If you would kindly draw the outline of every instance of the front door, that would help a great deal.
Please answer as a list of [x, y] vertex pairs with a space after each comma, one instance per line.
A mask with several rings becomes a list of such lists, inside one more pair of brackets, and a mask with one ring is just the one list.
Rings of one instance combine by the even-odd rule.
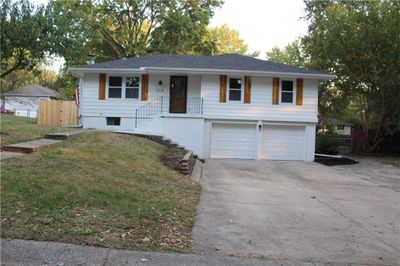
[[170, 81], [170, 113], [186, 113], [187, 97], [187, 76], [171, 76]]

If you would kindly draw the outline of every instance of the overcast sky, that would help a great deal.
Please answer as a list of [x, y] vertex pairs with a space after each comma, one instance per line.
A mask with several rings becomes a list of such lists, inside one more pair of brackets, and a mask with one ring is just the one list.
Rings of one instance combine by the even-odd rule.
[[256, 50], [261, 51], [260, 57], [265, 58], [265, 52], [270, 50], [274, 46], [284, 47], [288, 43], [303, 35], [307, 32], [307, 24], [303, 19], [305, 6], [302, 0], [225, 0], [222, 8], [216, 10], [215, 14], [211, 22], [212, 25], [218, 25], [227, 24], [231, 28], [238, 30], [242, 38], [248, 44], [250, 53]]
[[[303, 35], [307, 32], [307, 25], [305, 21], [300, 18], [304, 16], [304, 5], [303, 0], [225, 0], [223, 6], [215, 10], [215, 14], [211, 21], [212, 26], [219, 26], [226, 23], [230, 28], [238, 30], [242, 39], [248, 44], [249, 52], [257, 51], [261, 51], [260, 58], [265, 58], [265, 53], [275, 46], [283, 47], [288, 43]], [[64, 61], [56, 60], [51, 68], [57, 71], [59, 67], [63, 64]], [[47, 0], [36, 0], [37, 3], [47, 3]]]

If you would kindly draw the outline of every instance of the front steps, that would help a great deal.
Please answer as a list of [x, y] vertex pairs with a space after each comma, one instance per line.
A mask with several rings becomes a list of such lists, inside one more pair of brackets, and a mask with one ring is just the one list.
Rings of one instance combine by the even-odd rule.
[[65, 140], [76, 135], [78, 135], [84, 132], [83, 130], [76, 130], [74, 131], [59, 132], [53, 133], [49, 133], [45, 135], [45, 138], [48, 139], [61, 140]]
[[35, 140], [21, 143], [6, 145], [3, 148], [3, 150], [9, 152], [20, 153], [29, 154], [34, 152], [45, 146], [51, 145], [56, 143], [61, 142], [61, 140], [45, 139], [38, 139], [40, 140]]
[[50, 145], [55, 144], [74, 136], [78, 135], [82, 133], [87, 132], [87, 130], [75, 130], [73, 131], [59, 132], [46, 134], [44, 138], [15, 144], [11, 144], [7, 145], [1, 147], [1, 155], [0, 159], [6, 159], [15, 157], [26, 154], [30, 154], [41, 149], [42, 148]]

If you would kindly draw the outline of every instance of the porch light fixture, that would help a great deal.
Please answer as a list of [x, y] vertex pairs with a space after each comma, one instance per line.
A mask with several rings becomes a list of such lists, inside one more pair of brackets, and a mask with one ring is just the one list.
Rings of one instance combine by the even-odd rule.
[[158, 85], [162, 85], [162, 80], [159, 80]]

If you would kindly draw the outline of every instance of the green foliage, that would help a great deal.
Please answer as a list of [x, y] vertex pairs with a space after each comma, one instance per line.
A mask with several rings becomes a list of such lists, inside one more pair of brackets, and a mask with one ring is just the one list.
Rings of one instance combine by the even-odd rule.
[[0, 80], [1, 86], [1, 91], [2, 93], [19, 88], [26, 85], [31, 84], [39, 84], [48, 88], [57, 89], [56, 84], [58, 77], [54, 71], [46, 69], [41, 66], [35, 66], [32, 70], [26, 69], [22, 69], [16, 70], [10, 73], [6, 76]]
[[316, 153], [326, 154], [335, 155], [339, 153], [340, 142], [336, 137], [334, 134], [325, 134], [327, 135], [322, 135], [317, 137], [316, 146]]
[[[400, 89], [400, 68], [398, 62], [400, 62], [400, 1], [353, 1], [331, 0], [320, 1], [306, 0], [307, 19], [310, 23], [308, 35], [303, 38], [306, 53], [310, 55], [312, 63], [319, 66], [318, 70], [333, 71], [337, 76], [334, 83], [342, 98], [351, 99], [358, 107], [365, 135], [367, 151], [373, 151], [378, 145], [382, 138], [386, 123], [399, 113]], [[368, 130], [372, 127], [376, 129], [376, 134], [369, 136]]]
[[272, 48], [272, 50], [266, 53], [267, 59], [274, 62], [287, 64], [300, 67], [307, 67], [311, 64], [309, 59], [305, 54], [302, 47], [301, 46], [301, 39], [299, 39], [292, 42], [287, 45], [282, 49], [278, 47], [276, 47]]
[[228, 54], [226, 53], [235, 54], [244, 54], [247, 52], [248, 48], [247, 44], [241, 39], [238, 31], [230, 28], [225, 24], [219, 27], [208, 27], [208, 34], [205, 35], [205, 39], [215, 45], [215, 50], [212, 54]]
[[[56, 0], [51, 2], [49, 9], [54, 19], [53, 24], [65, 24], [58, 36], [64, 36], [60, 33], [64, 32], [74, 37], [66, 39], [60, 37], [61, 41], [66, 43], [54, 50], [65, 57], [68, 65], [77, 65], [85, 63], [88, 53], [95, 53], [97, 62], [111, 59], [136, 56], [151, 53], [188, 53], [196, 54], [200, 53], [209, 54], [214, 50], [213, 44], [202, 40], [214, 8], [221, 5], [221, 0], [172, 1], [160, 0], [126, 1], [105, 1], [93, 2], [88, 0], [78, 1], [70, 1]], [[72, 46], [78, 49], [69, 49], [66, 42], [73, 40]]]
[[197, 0], [193, 1], [170, 1], [170, 5], [165, 17], [160, 24], [152, 33], [152, 42], [150, 46], [150, 52], [155, 53], [184, 54], [212, 54], [215, 49], [215, 45], [212, 41], [204, 40], [204, 37], [207, 33], [207, 26], [213, 14], [213, 9], [221, 5], [223, 1], [217, 0]]
[[1, 72], [0, 77], [2, 78], [19, 69], [32, 69], [45, 58], [46, 52], [50, 50], [49, 42], [51, 38], [45, 14], [45, 9], [42, 5], [36, 7], [28, 2], [28, 0], [20, 0], [13, 3], [9, 0], [4, 0], [1, 5], [0, 13], [1, 25], [0, 51], [1, 63]]

